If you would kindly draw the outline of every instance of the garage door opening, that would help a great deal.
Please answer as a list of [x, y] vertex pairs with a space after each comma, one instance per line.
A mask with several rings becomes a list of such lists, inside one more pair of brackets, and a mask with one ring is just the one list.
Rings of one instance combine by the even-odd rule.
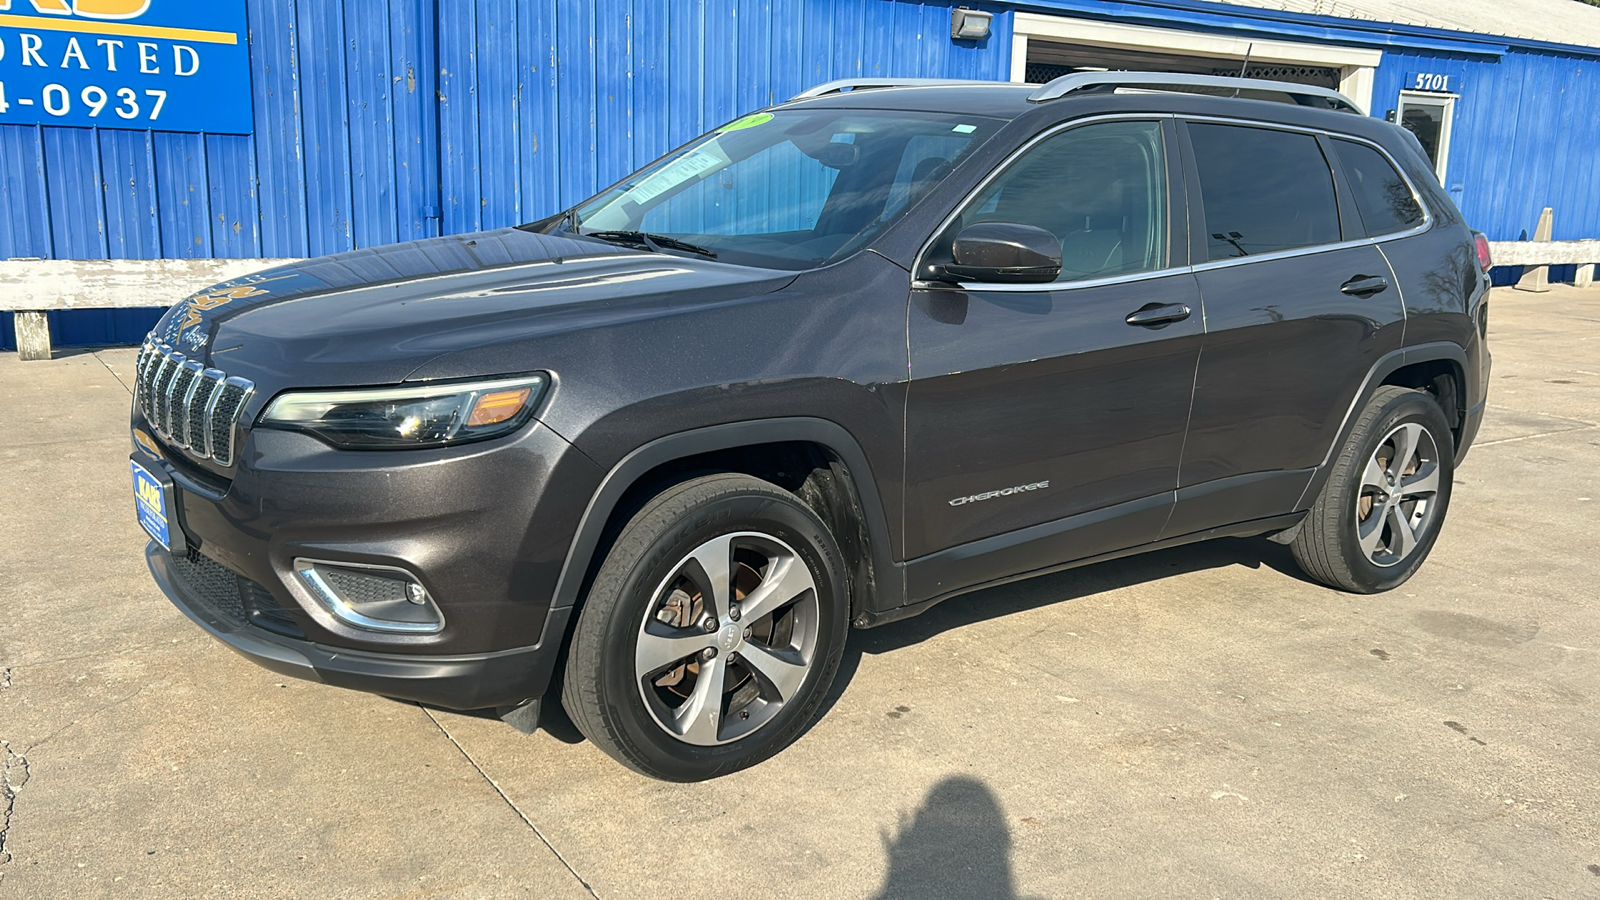
[[1227, 75], [1288, 82], [1339, 90], [1364, 111], [1370, 111], [1374, 73], [1383, 53], [1374, 49], [1251, 38], [1041, 14], [1018, 12], [1014, 16], [1011, 63], [1011, 81], [1042, 83], [1077, 70], [1148, 71], [1204, 75]]
[[1219, 57], [1203, 57], [1154, 52], [1126, 51], [1039, 40], [1029, 40], [1025, 79], [1028, 83], [1043, 83], [1075, 71], [1148, 71], [1191, 74], [1238, 76], [1242, 73], [1244, 77], [1310, 85], [1337, 90], [1342, 82], [1339, 68], [1275, 63], [1251, 63]]

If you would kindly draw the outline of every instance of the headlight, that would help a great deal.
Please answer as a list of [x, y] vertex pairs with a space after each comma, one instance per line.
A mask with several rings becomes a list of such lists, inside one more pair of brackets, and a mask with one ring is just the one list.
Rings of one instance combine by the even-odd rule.
[[307, 391], [281, 394], [270, 403], [259, 419], [260, 426], [309, 432], [343, 448], [370, 449], [438, 446], [496, 437], [519, 429], [530, 417], [548, 381], [543, 375], [526, 375], [467, 383], [420, 384], [381, 388]]

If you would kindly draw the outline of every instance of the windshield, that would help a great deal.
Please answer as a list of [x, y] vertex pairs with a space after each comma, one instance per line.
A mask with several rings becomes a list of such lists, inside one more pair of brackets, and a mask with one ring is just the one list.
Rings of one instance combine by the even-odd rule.
[[[841, 257], [865, 245], [915, 203], [963, 157], [1003, 124], [1003, 120], [941, 113], [870, 110], [811, 109], [764, 112], [743, 117], [671, 154], [575, 209], [561, 224], [568, 230], [616, 239], [619, 233], [669, 238], [731, 262], [790, 269], [810, 268]], [[652, 248], [675, 249], [663, 241]]]

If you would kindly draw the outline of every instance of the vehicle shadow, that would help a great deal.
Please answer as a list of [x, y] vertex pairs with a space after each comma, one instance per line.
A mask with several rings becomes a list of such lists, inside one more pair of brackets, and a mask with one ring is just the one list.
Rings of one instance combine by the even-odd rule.
[[[876, 655], [910, 647], [950, 630], [1048, 605], [1070, 602], [1099, 593], [1210, 569], [1239, 565], [1254, 569], [1265, 567], [1300, 580], [1307, 580], [1294, 562], [1286, 546], [1259, 538], [1221, 538], [1077, 568], [985, 589], [946, 600], [918, 616], [871, 629], [851, 631], [838, 672], [812, 723], [827, 715], [851, 683], [863, 655]], [[539, 729], [562, 743], [575, 744], [586, 740], [561, 705], [559, 682], [563, 666], [557, 665], [556, 679], [543, 699]], [[479, 710], [456, 714], [496, 719], [494, 710]]]
[[957, 900], [1018, 900], [1010, 859], [1012, 839], [1002, 807], [985, 783], [967, 776], [949, 776], [934, 786], [914, 814], [902, 814], [895, 833], [882, 832], [889, 867], [882, 888], [873, 896], [874, 900], [924, 900], [935, 897]]
[[1302, 581], [1309, 581], [1296, 565], [1287, 546], [1260, 538], [1220, 538], [1076, 568], [972, 592], [945, 601], [915, 617], [866, 630], [852, 630], [833, 685], [818, 714], [819, 719], [830, 710], [850, 684], [863, 655], [878, 655], [909, 647], [950, 630], [1044, 606], [1071, 602], [1096, 594], [1201, 571], [1238, 565], [1254, 569], [1267, 568]]

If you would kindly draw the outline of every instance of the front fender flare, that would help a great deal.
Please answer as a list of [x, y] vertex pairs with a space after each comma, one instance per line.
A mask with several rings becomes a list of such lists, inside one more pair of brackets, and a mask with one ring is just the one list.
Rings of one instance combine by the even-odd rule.
[[[557, 582], [552, 609], [567, 608], [576, 605], [608, 521], [629, 488], [648, 472], [671, 461], [714, 451], [781, 442], [808, 442], [820, 445], [834, 455], [844, 467], [844, 474], [853, 486], [864, 516], [876, 586], [876, 597], [865, 598], [872, 611], [900, 606], [904, 600], [903, 567], [894, 563], [886, 513], [868, 459], [855, 439], [839, 424], [820, 418], [790, 417], [722, 424], [669, 435], [649, 442], [630, 452], [606, 474], [582, 515]], [[853, 608], [852, 615], [865, 611]]]

